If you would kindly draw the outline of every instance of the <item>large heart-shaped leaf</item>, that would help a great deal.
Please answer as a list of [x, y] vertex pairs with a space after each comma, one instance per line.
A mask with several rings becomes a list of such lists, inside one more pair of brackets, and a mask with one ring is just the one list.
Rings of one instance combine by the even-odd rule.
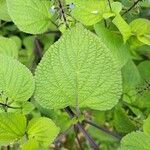
[[2, 142], [4, 144], [10, 144], [8, 143], [13, 142], [20, 139], [24, 136], [26, 129], [26, 119], [24, 115], [16, 113], [0, 113], [0, 142]]
[[50, 20], [51, 16], [51, 15], [49, 12], [49, 8], [51, 7], [51, 3], [50, 0], [5, 0], [7, 1], [8, 11], [11, 18], [13, 22], [17, 25], [20, 30], [25, 32], [35, 34], [45, 32], [48, 28], [51, 22]]
[[12, 102], [24, 102], [28, 100], [31, 96], [33, 94], [34, 88], [34, 80], [32, 75], [30, 71], [23, 65], [16, 60], [11, 57], [0, 55], [0, 62], [1, 66], [0, 73], [0, 95], [1, 93], [0, 101], [4, 103], [6, 103], [9, 105], [14, 103]]
[[82, 26], [78, 25], [70, 30], [66, 32], [63, 36], [58, 42], [51, 46], [44, 56], [36, 71], [36, 84], [35, 99], [43, 106], [49, 108], [63, 108], [69, 105], [71, 106], [86, 107], [101, 110], [111, 109], [118, 101], [121, 95], [122, 88], [121, 83], [121, 72], [118, 66], [118, 62], [113, 56], [111, 52], [99, 38], [89, 31], [85, 29]]

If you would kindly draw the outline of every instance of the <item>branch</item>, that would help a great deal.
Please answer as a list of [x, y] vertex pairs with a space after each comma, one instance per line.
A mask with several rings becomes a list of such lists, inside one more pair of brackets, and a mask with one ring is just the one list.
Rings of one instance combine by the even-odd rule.
[[133, 9], [141, 0], [136, 0], [138, 1], [134, 2], [135, 3], [120, 16], [123, 16]]
[[104, 132], [114, 137], [119, 140], [121, 140], [122, 137], [121, 136], [111, 132], [111, 131], [108, 130], [99, 126], [96, 124], [88, 120], [84, 120], [84, 122], [91, 125]]
[[[78, 122], [73, 126], [76, 126], [83, 134], [88, 141], [92, 149], [93, 148], [95, 150], [100, 150], [99, 147], [95, 142], [86, 131], [82, 126], [80, 122]], [[65, 110], [68, 114], [70, 117], [70, 118], [74, 118], [75, 116], [74, 112], [72, 111], [70, 107], [66, 107]]]
[[34, 51], [35, 55], [37, 58], [37, 62], [38, 64], [41, 59], [43, 55], [42, 54], [42, 50], [39, 39], [36, 37], [35, 38], [35, 42], [34, 40], [35, 46]]
[[74, 124], [74, 129], [76, 136], [77, 141], [79, 145], [80, 150], [82, 150], [82, 146], [80, 140], [78, 136], [78, 130], [76, 126]]

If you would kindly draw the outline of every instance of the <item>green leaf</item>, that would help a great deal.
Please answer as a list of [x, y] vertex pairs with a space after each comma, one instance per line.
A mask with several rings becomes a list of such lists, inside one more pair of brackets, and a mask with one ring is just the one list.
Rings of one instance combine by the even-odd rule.
[[143, 128], [144, 133], [150, 136], [150, 116], [144, 121]]
[[130, 25], [132, 32], [136, 35], [144, 35], [146, 33], [150, 33], [150, 21], [147, 19], [141, 18], [139, 18], [134, 20], [128, 25]]
[[78, 106], [83, 108], [88, 107], [93, 109], [102, 110], [111, 109], [115, 105], [116, 105], [121, 94], [122, 89], [121, 82], [121, 73], [118, 64], [116, 60], [113, 56], [111, 52], [106, 46], [99, 38], [89, 31], [85, 29], [81, 25], [77, 25], [77, 26], [66, 32], [58, 42], [51, 46], [44, 56], [36, 71], [36, 84], [35, 99], [44, 107], [50, 109], [54, 108], [59, 109], [63, 108], [69, 105], [74, 107]]
[[119, 14], [122, 9], [122, 4], [119, 2], [113, 2], [111, 5], [112, 10], [115, 14]]
[[150, 79], [150, 70], [149, 72], [150, 68], [150, 61], [146, 60], [148, 61], [145, 61], [141, 62], [138, 66], [139, 71], [143, 79], [144, 80], [149, 81]]
[[33, 93], [34, 89], [34, 80], [32, 75], [30, 71], [23, 65], [16, 60], [10, 57], [6, 56], [0, 55], [0, 62], [1, 66], [0, 73], [0, 95], [1, 93], [0, 101], [9, 105], [13, 104], [13, 102], [24, 102], [26, 101], [30, 98]]
[[23, 144], [21, 150], [38, 150], [39, 146], [39, 144], [36, 140], [32, 139], [30, 140], [27, 141], [27, 142]]
[[21, 39], [17, 36], [11, 36], [10, 38], [15, 42], [18, 50], [20, 50], [22, 45], [22, 43]]
[[137, 36], [138, 40], [148, 45], [150, 45], [150, 21], [147, 19], [142, 18], [138, 18], [138, 19], [133, 20], [130, 24], [131, 29], [133, 33], [133, 34]]
[[107, 1], [103, 0], [99, 1], [100, 0], [67, 0], [68, 4], [69, 2], [74, 4], [75, 6], [75, 7], [71, 12], [72, 16], [79, 21], [84, 24], [89, 26], [94, 24], [98, 22], [103, 19], [103, 13], [107, 12], [109, 11], [109, 7], [108, 6]]
[[133, 132], [129, 134], [128, 134], [124, 137], [123, 138], [121, 141], [121, 146], [119, 150], [149, 150], [150, 146], [150, 136], [146, 135], [142, 132], [138, 131], [140, 132]]
[[35, 118], [30, 121], [27, 128], [27, 132], [29, 140], [35, 139], [34, 140], [38, 141], [41, 146], [47, 146], [52, 143], [58, 134], [60, 129], [57, 127], [51, 119], [44, 117], [40, 117], [42, 118]]
[[137, 67], [131, 59], [130, 61], [128, 61], [126, 65], [122, 68], [123, 86], [123, 100], [129, 103], [133, 102], [133, 100], [134, 102], [137, 96], [138, 96], [137, 93], [136, 89], [139, 84], [141, 83], [142, 79], [139, 71]]
[[4, 144], [8, 144], [12, 142], [14, 142], [21, 139], [24, 135], [26, 130], [26, 119], [24, 115], [16, 113], [0, 113], [0, 142]]
[[118, 35], [112, 32], [104, 27], [99, 23], [95, 25], [95, 30], [100, 39], [102, 40], [109, 49], [111, 49], [111, 50], [113, 54], [118, 60], [120, 62], [120, 66], [122, 67], [126, 64], [129, 59], [131, 59], [129, 51], [129, 46], [128, 44], [124, 44], [122, 38]]
[[9, 21], [11, 21], [11, 19], [8, 13], [7, 8], [6, 0], [0, 0], [0, 20]]
[[0, 54], [1, 54], [14, 57], [15, 58], [19, 57], [18, 56], [18, 49], [16, 44], [15, 41], [10, 38], [7, 38], [0, 36]]
[[49, 9], [51, 6], [51, 2], [48, 0], [5, 0], [7, 1], [8, 11], [10, 16], [12, 20], [17, 26], [21, 31], [34, 34], [42, 33], [46, 31], [51, 23], [50, 17], [51, 19], [51, 13], [50, 15]]
[[116, 26], [122, 35], [123, 37], [124, 43], [127, 41], [132, 34], [131, 33], [131, 28], [130, 27], [121, 16], [120, 14], [117, 14], [115, 18], [114, 18], [112, 22], [115, 24], [113, 25], [117, 25]]
[[114, 118], [113, 122], [115, 127], [118, 132], [124, 133], [128, 133], [134, 130], [135, 130], [135, 124], [130, 120], [128, 115], [126, 113], [124, 109], [119, 106], [115, 108], [114, 114]]

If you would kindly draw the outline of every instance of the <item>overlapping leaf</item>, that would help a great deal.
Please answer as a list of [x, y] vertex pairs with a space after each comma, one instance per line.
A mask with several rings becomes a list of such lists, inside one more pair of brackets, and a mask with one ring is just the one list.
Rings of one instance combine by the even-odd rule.
[[11, 21], [11, 19], [8, 13], [7, 8], [6, 0], [0, 0], [0, 20], [9, 21]]
[[11, 18], [13, 22], [17, 25], [20, 30], [25, 32], [35, 34], [45, 32], [48, 28], [51, 22], [50, 20], [51, 16], [50, 12], [49, 14], [49, 9], [51, 6], [51, 2], [48, 0], [5, 0], [7, 1], [8, 11]]
[[69, 105], [71, 106], [88, 107], [94, 109], [102, 110], [111, 109], [118, 101], [120, 97], [122, 89], [121, 84], [121, 73], [116, 60], [109, 49], [105, 45], [101, 40], [92, 33], [81, 26], [78, 25], [72, 29], [64, 34], [62, 38], [55, 44], [51, 46], [44, 56], [36, 71], [36, 84], [35, 99], [43, 106], [49, 108], [63, 108]]
[[55, 125], [53, 121], [48, 118], [42, 117], [40, 118], [35, 118], [30, 121], [28, 125], [27, 132], [29, 140], [33, 140], [32, 139], [36, 141], [42, 146], [47, 146], [54, 141], [54, 140], [58, 134], [59, 132], [59, 128]]
[[147, 135], [142, 132], [138, 131], [140, 132], [133, 132], [129, 134], [126, 135], [121, 141], [121, 148], [120, 146], [119, 150], [149, 150], [150, 146], [150, 136]]
[[14, 57], [15, 58], [19, 57], [18, 56], [18, 49], [16, 44], [15, 41], [10, 38], [7, 38], [0, 36], [0, 54], [1, 54]]
[[8, 144], [10, 143], [18, 140], [24, 136], [26, 129], [26, 120], [25, 116], [21, 114], [9, 113], [0, 113], [0, 142], [2, 142], [4, 144]]
[[0, 55], [0, 62], [1, 66], [0, 73], [0, 92], [1, 96], [0, 101], [4, 103], [11, 104], [14, 102], [18, 101], [19, 102], [24, 102], [28, 100], [31, 96], [33, 94], [34, 88], [34, 80], [32, 75], [30, 71], [23, 65], [16, 60], [10, 57], [2, 55]]

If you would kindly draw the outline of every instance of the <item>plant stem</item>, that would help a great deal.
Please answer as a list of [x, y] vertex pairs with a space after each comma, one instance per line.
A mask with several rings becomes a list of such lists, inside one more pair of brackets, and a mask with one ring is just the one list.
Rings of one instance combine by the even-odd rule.
[[84, 120], [84, 122], [91, 125], [104, 132], [114, 137], [119, 140], [121, 140], [122, 137], [121, 136], [111, 132], [111, 131], [108, 130], [99, 126], [96, 124], [88, 120]]
[[107, 0], [109, 5], [110, 11], [112, 11], [111, 3], [110, 0]]
[[82, 146], [80, 140], [78, 136], [78, 129], [74, 124], [74, 129], [76, 136], [76, 138], [78, 142], [80, 150], [82, 150]]
[[138, 1], [134, 2], [134, 4], [121, 15], [123, 16], [133, 9], [141, 0], [136, 0]]
[[34, 40], [35, 46], [34, 51], [35, 55], [37, 58], [37, 65], [39, 63], [43, 55], [42, 54], [42, 50], [39, 39], [36, 37], [35, 38], [35, 42]]
[[[83, 125], [79, 122], [78, 121], [75, 125], [83, 134], [88, 141], [92, 149], [93, 148], [95, 150], [100, 150], [99, 146], [95, 143], [95, 142], [86, 131], [82, 126]], [[71, 118], [75, 117], [75, 115], [73, 111], [72, 111], [70, 107], [66, 107], [65, 110], [68, 114], [70, 117]]]

